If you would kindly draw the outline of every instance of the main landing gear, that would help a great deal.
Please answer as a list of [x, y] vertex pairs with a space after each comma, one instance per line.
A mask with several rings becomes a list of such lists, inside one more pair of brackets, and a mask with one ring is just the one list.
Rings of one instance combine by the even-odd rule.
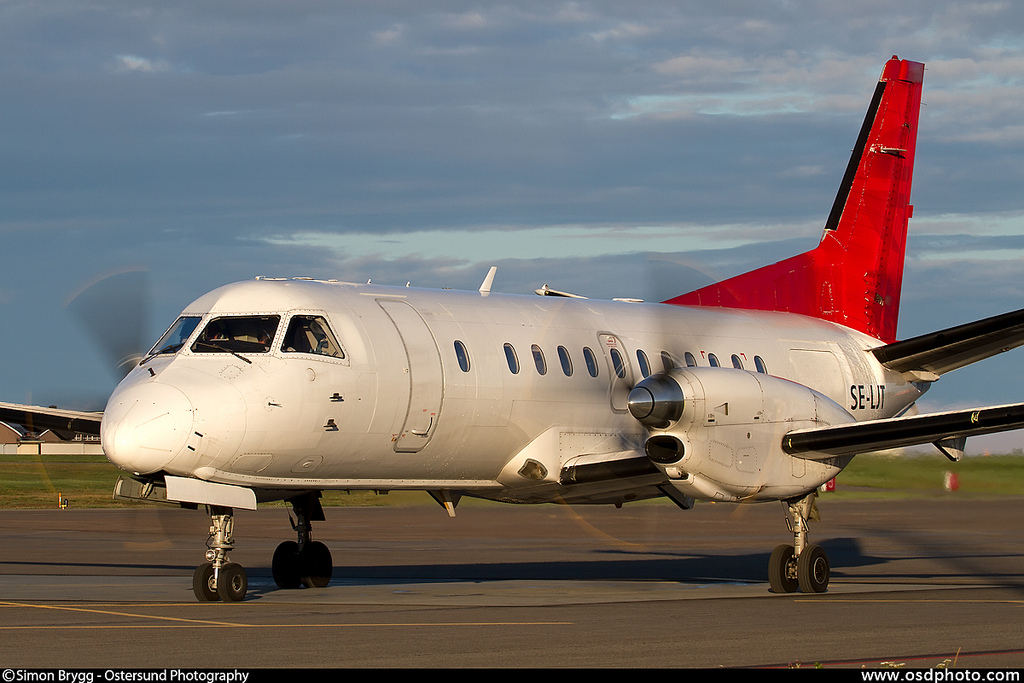
[[798, 589], [805, 593], [821, 593], [826, 591], [830, 576], [830, 566], [826, 552], [819, 545], [808, 545], [808, 521], [812, 519], [818, 520], [815, 499], [818, 491], [813, 491], [804, 497], [782, 501], [787, 513], [787, 522], [794, 535], [794, 545], [779, 545], [773, 550], [769, 562], [769, 581], [771, 591], [775, 593], [791, 593]]
[[[291, 523], [297, 534], [297, 541], [285, 541], [278, 546], [273, 556], [272, 569], [275, 582], [280, 588], [323, 587], [328, 585], [333, 571], [333, 561], [330, 551], [323, 543], [311, 540], [311, 521], [325, 521], [318, 491], [290, 500], [296, 520]], [[237, 602], [244, 599], [249, 585], [245, 568], [228, 560], [228, 553], [234, 549], [233, 530], [233, 510], [227, 507], [209, 506], [211, 521], [210, 534], [207, 544], [206, 562], [197, 567], [193, 576], [193, 592], [200, 602], [218, 601]]]
[[328, 586], [333, 570], [333, 562], [331, 554], [326, 545], [320, 542], [311, 540], [312, 521], [324, 521], [325, 519], [318, 493], [311, 493], [290, 500], [295, 516], [292, 526], [297, 535], [297, 541], [285, 541], [278, 546], [273, 557], [272, 568], [274, 580], [278, 588], [293, 589], [302, 586], [311, 588]]

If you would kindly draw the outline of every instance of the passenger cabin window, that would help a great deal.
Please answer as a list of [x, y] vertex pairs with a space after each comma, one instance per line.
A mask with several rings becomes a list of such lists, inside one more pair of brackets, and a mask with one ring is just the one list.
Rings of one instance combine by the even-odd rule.
[[269, 353], [280, 320], [279, 316], [234, 316], [215, 318], [208, 323], [191, 347], [191, 351], [197, 353]]
[[585, 361], [589, 374], [593, 377], [598, 377], [599, 369], [594, 352], [588, 347], [584, 347], [583, 352]]
[[743, 369], [743, 365], [741, 360], [739, 356], [734, 353], [731, 357], [732, 366], [737, 369]]
[[192, 334], [202, 319], [198, 316], [181, 316], [175, 322], [151, 349], [148, 355], [172, 354], [177, 352], [185, 343]]
[[763, 360], [760, 356], [755, 355], [754, 360], [756, 371], [763, 374], [768, 374], [765, 364]]
[[324, 318], [320, 316], [306, 315], [294, 315], [290, 322], [282, 346], [282, 351], [289, 353], [305, 353], [325, 356], [341, 359], [345, 358], [344, 352]]
[[504, 350], [510, 371], [514, 374], [518, 374], [519, 370], [519, 364], [517, 356], [513, 346], [509, 343], [504, 343]]
[[557, 351], [563, 372], [568, 377], [573, 375], [573, 369], [571, 359], [567, 350], [564, 346], [558, 346]]
[[469, 372], [470, 368], [470, 361], [468, 351], [464, 343], [457, 339], [454, 343], [454, 347], [457, 359], [460, 367], [463, 372]]
[[641, 373], [644, 378], [650, 376], [650, 367], [647, 356], [643, 350], [637, 349], [636, 353], [639, 367]]
[[[666, 351], [662, 351], [661, 356], [663, 367], [665, 372], [668, 372], [676, 367], [676, 363], [670, 354]], [[687, 354], [688, 357], [691, 354]]]
[[715, 354], [711, 353], [708, 356], [709, 363], [711, 367], [720, 367], [720, 363]]
[[625, 378], [625, 362], [618, 350], [613, 347], [610, 351], [610, 356], [612, 360], [614, 371], [617, 377], [621, 378]]
[[687, 351], [684, 356], [685, 362], [687, 367], [697, 367], [697, 363], [695, 358], [693, 354]]
[[532, 353], [538, 374], [544, 376], [547, 371], [546, 361], [542, 350], [538, 345], [534, 344], [531, 348]]

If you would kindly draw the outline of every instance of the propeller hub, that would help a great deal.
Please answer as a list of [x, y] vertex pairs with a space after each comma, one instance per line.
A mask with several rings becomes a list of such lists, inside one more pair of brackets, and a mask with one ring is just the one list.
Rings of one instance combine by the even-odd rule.
[[637, 419], [642, 421], [649, 417], [654, 410], [656, 404], [654, 396], [650, 390], [644, 386], [636, 386], [630, 393], [628, 397], [628, 407], [631, 414]]
[[643, 380], [632, 389], [628, 397], [628, 409], [633, 416], [644, 425], [655, 428], [663, 428], [678, 420], [682, 415], [684, 407], [684, 396], [679, 384], [666, 373], [658, 373]]

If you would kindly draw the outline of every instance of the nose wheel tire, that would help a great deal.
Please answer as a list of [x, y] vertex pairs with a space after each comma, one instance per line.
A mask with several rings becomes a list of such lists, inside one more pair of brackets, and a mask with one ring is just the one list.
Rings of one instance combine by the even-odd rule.
[[220, 597], [216, 587], [212, 562], [207, 562], [198, 566], [193, 575], [193, 592], [197, 599], [202, 602], [220, 601]]
[[217, 592], [223, 602], [236, 602], [244, 600], [247, 590], [247, 575], [244, 569], [241, 565], [234, 563], [228, 563], [221, 568], [217, 584]]
[[247, 575], [245, 570], [242, 566], [235, 563], [227, 563], [221, 569], [216, 578], [212, 562], [207, 562], [196, 568], [193, 577], [193, 593], [200, 602], [212, 602], [216, 601], [233, 602], [242, 601], [247, 593]]

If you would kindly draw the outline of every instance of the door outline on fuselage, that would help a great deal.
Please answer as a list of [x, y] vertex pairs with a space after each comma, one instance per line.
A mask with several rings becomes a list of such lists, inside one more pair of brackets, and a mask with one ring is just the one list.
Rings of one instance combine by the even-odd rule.
[[377, 303], [393, 323], [401, 339], [405, 353], [409, 382], [409, 400], [403, 425], [393, 442], [394, 451], [402, 453], [418, 452], [428, 444], [436, 429], [443, 400], [443, 390], [444, 380], [440, 354], [436, 340], [423, 318], [411, 304], [399, 299], [379, 298]]
[[[625, 412], [628, 408], [628, 396], [633, 386], [632, 369], [628, 354], [620, 338], [615, 334], [608, 332], [599, 332], [598, 337], [610, 376], [609, 391], [609, 400], [612, 409], [617, 412]], [[619, 356], [619, 361], [622, 365], [623, 377], [619, 377], [616, 371], [612, 352], [614, 349]]]

